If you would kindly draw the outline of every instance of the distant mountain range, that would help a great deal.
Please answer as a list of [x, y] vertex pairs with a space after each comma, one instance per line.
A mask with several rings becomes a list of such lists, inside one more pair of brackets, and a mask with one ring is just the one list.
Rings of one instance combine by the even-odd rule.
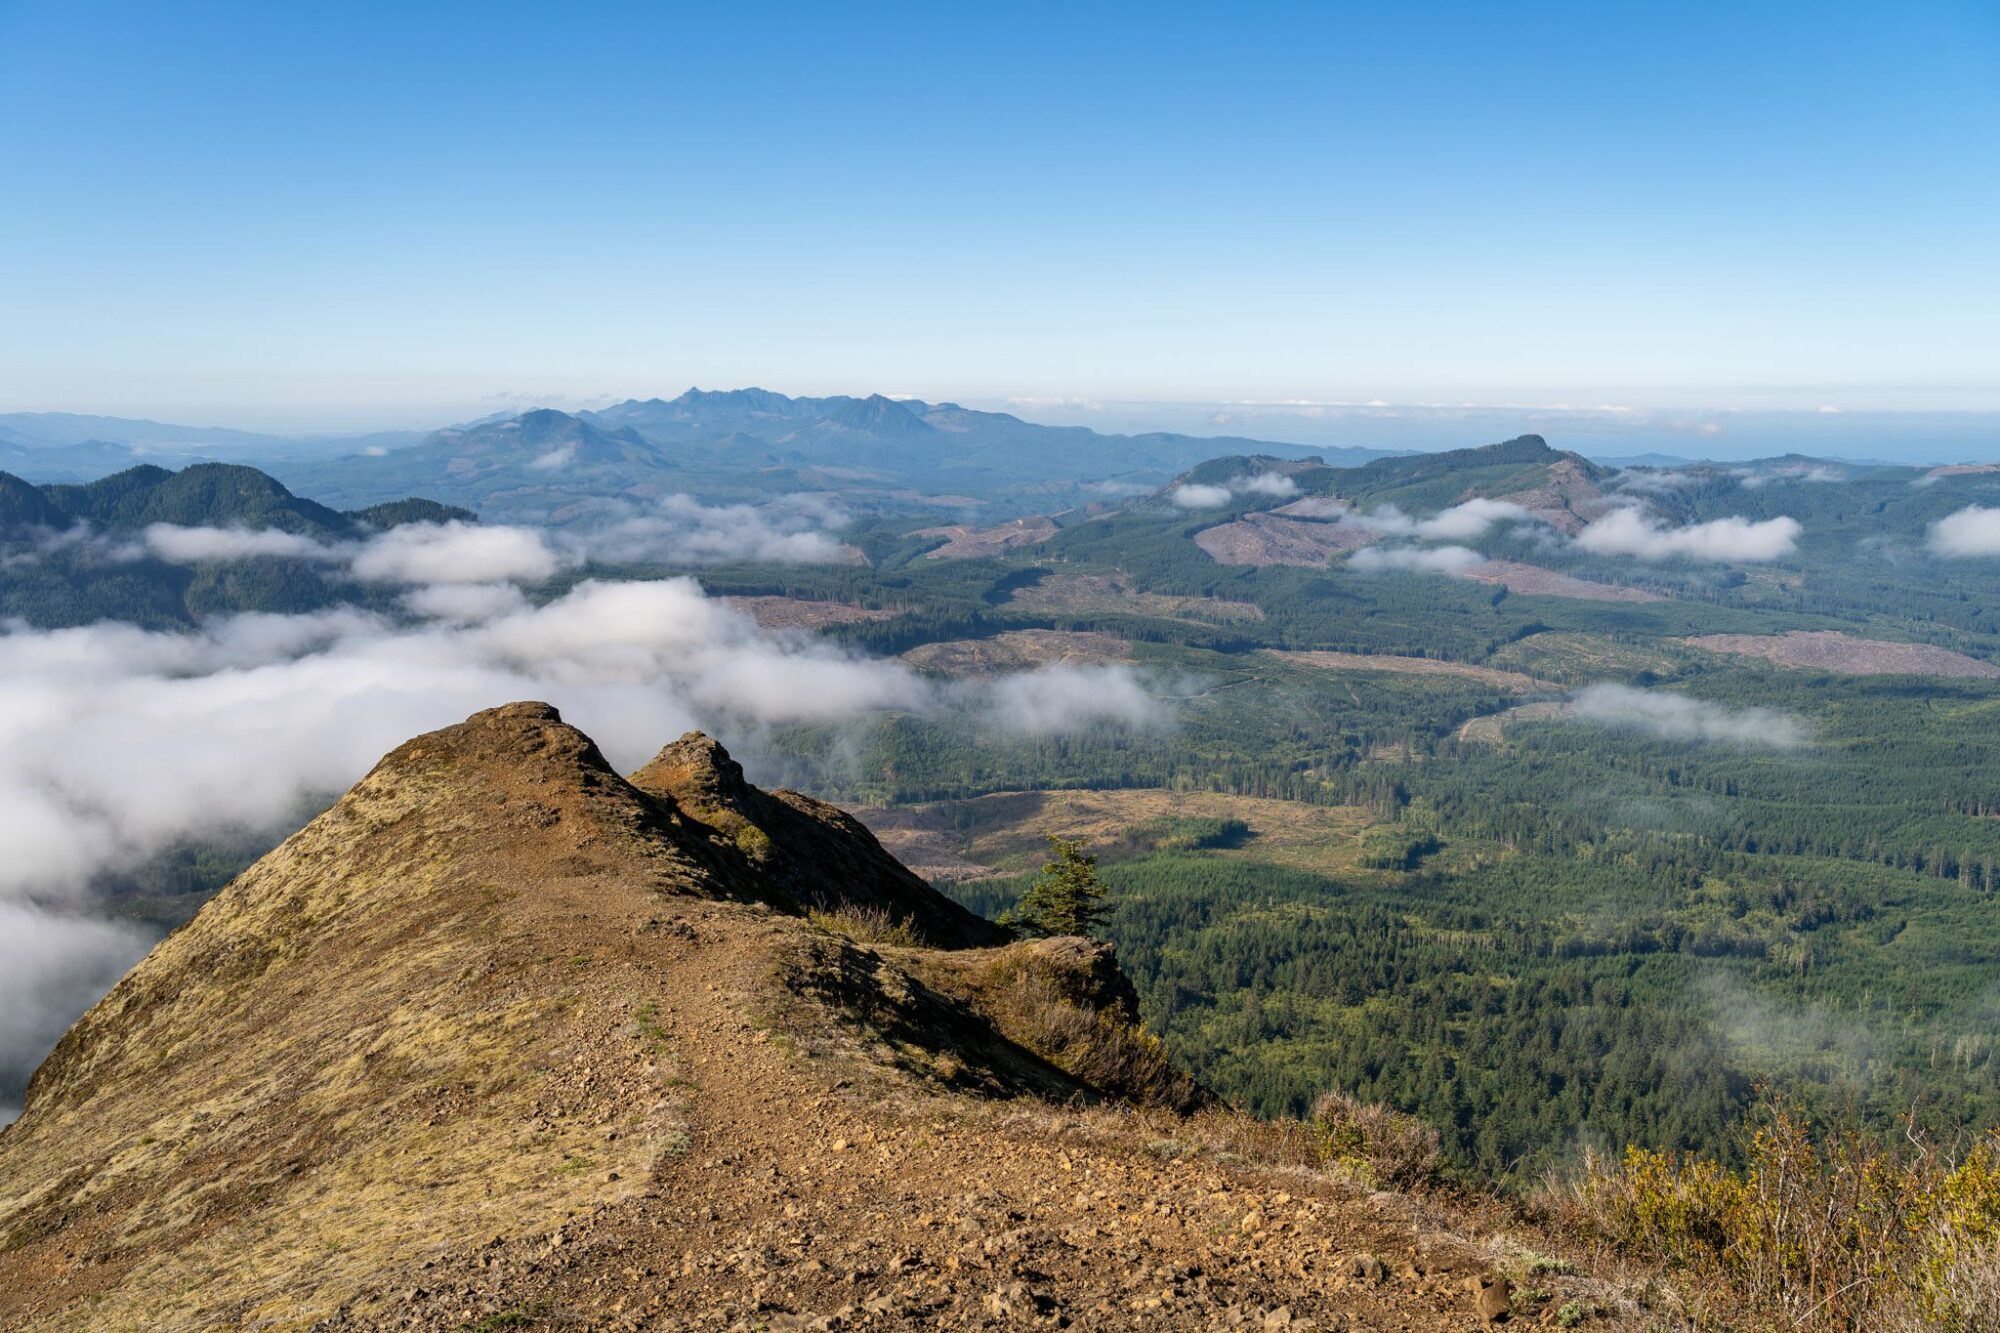
[[[1433, 454], [1354, 448], [1327, 448], [1230, 436], [1101, 433], [1084, 427], [1039, 425], [1010, 414], [880, 395], [796, 397], [758, 387], [725, 391], [691, 389], [674, 398], [631, 399], [601, 410], [570, 413], [545, 408], [493, 416], [432, 432], [404, 431], [342, 437], [298, 437], [60, 412], [0, 414], [0, 469], [37, 483], [89, 481], [146, 461], [174, 467], [212, 459], [254, 465], [339, 508], [358, 508], [411, 494], [431, 495], [498, 520], [584, 524], [669, 493], [689, 492], [706, 501], [762, 501], [787, 492], [831, 495], [855, 512], [890, 516], [957, 511], [991, 521], [1054, 511], [1161, 487], [1216, 459], [1254, 457], [1352, 470], [1379, 460], [1438, 458]], [[1728, 471], [1850, 476], [1876, 464], [1789, 456], [1725, 465]], [[1701, 466], [1676, 455], [1646, 454], [1587, 465], [1673, 469]], [[1389, 481], [1394, 473], [1355, 479], [1366, 487]]]
[[1042, 511], [1088, 499], [1094, 485], [1155, 486], [1200, 461], [1224, 453], [1258, 453], [1297, 459], [1319, 457], [1350, 465], [1381, 456], [1380, 451], [1319, 449], [1275, 442], [1165, 434], [1103, 435], [1085, 428], [1041, 426], [1011, 415], [881, 396], [799, 397], [753, 388], [721, 392], [692, 389], [673, 399], [633, 399], [605, 409], [570, 414], [544, 409], [434, 433], [419, 443], [366, 456], [294, 462], [274, 469], [298, 487], [352, 505], [418, 490], [502, 518], [559, 522], [588, 517], [615, 501], [689, 490], [710, 499], [761, 499], [787, 491], [831, 492], [860, 507], [890, 513], [979, 506], [995, 516]]
[[690, 390], [673, 399], [634, 399], [600, 410], [570, 414], [542, 408], [432, 432], [313, 439], [64, 413], [0, 414], [0, 468], [35, 482], [83, 481], [148, 460], [175, 465], [216, 458], [262, 466], [296, 489], [354, 508], [418, 491], [477, 508], [493, 517], [558, 522], [587, 515], [611, 497], [695, 491], [707, 498], [759, 499], [785, 491], [836, 492], [859, 506], [891, 512], [983, 505], [992, 513], [1036, 511], [1087, 497], [1090, 483], [1155, 486], [1203, 460], [1223, 454], [1260, 454], [1352, 465], [1387, 455], [1377, 450], [1320, 448], [1251, 439], [1170, 434], [1106, 435], [1085, 428], [1038, 425], [1008, 414], [877, 396], [799, 397], [753, 388], [729, 391]]

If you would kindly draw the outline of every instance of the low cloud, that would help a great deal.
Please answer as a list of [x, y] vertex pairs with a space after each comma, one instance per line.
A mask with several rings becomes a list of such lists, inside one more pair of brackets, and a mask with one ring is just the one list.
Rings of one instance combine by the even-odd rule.
[[1188, 483], [1177, 487], [1168, 495], [1172, 503], [1183, 509], [1210, 509], [1222, 507], [1238, 496], [1247, 495], [1274, 498], [1288, 498], [1298, 494], [1298, 486], [1294, 479], [1281, 473], [1266, 471], [1232, 479], [1223, 484]]
[[478, 622], [529, 609], [529, 601], [517, 586], [509, 583], [435, 584], [414, 589], [404, 595], [403, 603], [412, 613], [430, 619], [458, 622]]
[[2000, 508], [1990, 508], [1973, 505], [1961, 509], [1929, 526], [1928, 545], [1933, 553], [1949, 558], [1962, 558], [2000, 555]]
[[1284, 498], [1297, 495], [1299, 489], [1294, 479], [1282, 474], [1268, 471], [1258, 473], [1231, 485], [1242, 493], [1279, 498]]
[[307, 536], [271, 529], [249, 529], [179, 526], [157, 522], [145, 529], [141, 539], [146, 552], [167, 563], [184, 564], [275, 557], [323, 560], [338, 558], [338, 551]]
[[1410, 537], [1420, 540], [1444, 540], [1461, 541], [1481, 537], [1496, 524], [1505, 521], [1538, 521], [1537, 516], [1520, 504], [1480, 497], [1462, 502], [1426, 519], [1413, 518], [1394, 505], [1383, 505], [1372, 511], [1347, 515], [1339, 521], [1386, 535]]
[[1397, 547], [1366, 547], [1355, 552], [1346, 562], [1354, 569], [1368, 571], [1404, 571], [1454, 573], [1484, 563], [1484, 557], [1477, 551], [1457, 544], [1438, 547], [1401, 546]]
[[1644, 560], [1686, 559], [1717, 562], [1759, 562], [1773, 560], [1793, 552], [1802, 528], [1797, 520], [1783, 516], [1756, 522], [1735, 516], [1677, 528], [1665, 527], [1636, 507], [1616, 509], [1593, 522], [1574, 538], [1576, 547], [1596, 554], [1632, 556]]
[[1193, 510], [1218, 508], [1227, 505], [1234, 496], [1227, 486], [1198, 484], [1183, 484], [1172, 491], [1169, 498], [1176, 507]]
[[994, 679], [977, 687], [984, 695], [982, 710], [991, 721], [1007, 730], [1029, 735], [1045, 735], [1082, 730], [1102, 722], [1144, 730], [1163, 724], [1167, 718], [1166, 706], [1148, 690], [1139, 674], [1130, 665], [1051, 665]]
[[1021, 734], [1046, 735], [1107, 725], [1151, 728], [1167, 719], [1168, 707], [1130, 667], [1053, 666], [973, 685], [929, 681], [900, 660], [863, 657], [802, 631], [767, 631], [689, 579], [583, 584], [538, 607], [507, 582], [470, 580], [502, 569], [534, 579], [549, 567], [507, 543], [493, 551], [433, 532], [405, 545], [384, 578], [431, 572], [448, 581], [410, 588], [403, 600], [417, 622], [346, 608], [301, 615], [238, 615], [180, 634], [109, 622], [49, 632], [0, 623], [0, 926], [0, 1103], [16, 1090], [59, 1033], [149, 946], [149, 936], [94, 915], [93, 883], [186, 840], [263, 836], [349, 786], [401, 741], [512, 699], [547, 699], [595, 739], [619, 769], [632, 770], [666, 739], [698, 726], [752, 750], [769, 727], [792, 723], [842, 726], [893, 710], [954, 715]]
[[1669, 494], [1690, 489], [1702, 483], [1703, 478], [1692, 472], [1684, 470], [1644, 468], [1628, 468], [1615, 475], [1614, 484], [1620, 490], [1652, 495]]
[[539, 530], [517, 527], [489, 527], [454, 521], [442, 524], [416, 523], [401, 525], [370, 539], [356, 554], [350, 566], [355, 577], [368, 582], [415, 584], [481, 584], [507, 581], [542, 583], [577, 559], [554, 548]]
[[1731, 708], [1680, 694], [1644, 690], [1613, 683], [1589, 686], [1577, 694], [1571, 708], [1575, 716], [1607, 726], [1636, 730], [1666, 739], [1723, 743], [1788, 750], [1803, 745], [1808, 738], [1804, 724], [1791, 716], [1763, 708]]
[[831, 500], [809, 495], [790, 496], [770, 504], [705, 506], [686, 494], [675, 494], [651, 508], [582, 534], [575, 539], [593, 559], [621, 563], [711, 564], [745, 562], [795, 564], [850, 563], [854, 557], [836, 534], [850, 522], [847, 513]]
[[[10, 1094], [24, 1085], [29, 1073], [75, 1019], [102, 995], [152, 946], [152, 935], [128, 924], [59, 911], [31, 904], [0, 900], [0, 1094]], [[0, 1125], [17, 1116], [19, 1107], [0, 1095]]]

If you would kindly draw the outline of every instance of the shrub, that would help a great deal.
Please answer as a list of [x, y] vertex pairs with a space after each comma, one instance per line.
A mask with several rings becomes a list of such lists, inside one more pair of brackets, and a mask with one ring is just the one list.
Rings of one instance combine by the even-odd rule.
[[1371, 1185], [1406, 1189], [1430, 1183], [1436, 1176], [1440, 1143], [1439, 1132], [1421, 1121], [1379, 1103], [1363, 1103], [1343, 1092], [1331, 1091], [1322, 1095], [1313, 1106], [1312, 1121], [1322, 1163], [1337, 1164]]
[[815, 910], [809, 913], [809, 921], [817, 927], [860, 944], [912, 947], [920, 943], [908, 920], [899, 920], [885, 909], [877, 906], [850, 906], [834, 910]]
[[1745, 1146], [1746, 1169], [1739, 1175], [1711, 1161], [1631, 1148], [1616, 1168], [1591, 1160], [1567, 1201], [1599, 1235], [1631, 1254], [1653, 1258], [1695, 1279], [1724, 1305], [1795, 1333], [1858, 1333], [1862, 1330], [1923, 1329], [1968, 1333], [2000, 1327], [2000, 1138], [1988, 1135], [1955, 1160], [1913, 1133], [1896, 1149], [1849, 1132], [1815, 1139], [1807, 1121], [1789, 1105], [1773, 1103]]

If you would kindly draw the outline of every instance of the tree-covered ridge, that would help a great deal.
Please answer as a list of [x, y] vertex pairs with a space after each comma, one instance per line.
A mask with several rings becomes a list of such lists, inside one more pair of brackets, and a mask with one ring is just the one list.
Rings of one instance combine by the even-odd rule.
[[403, 523], [477, 521], [474, 513], [417, 497], [343, 513], [297, 495], [255, 467], [203, 462], [175, 471], [144, 464], [86, 484], [35, 486], [0, 472], [0, 553], [0, 620], [16, 617], [37, 628], [75, 625], [110, 619], [156, 628], [186, 627], [208, 616], [246, 611], [304, 612], [344, 602], [382, 604], [386, 594], [332, 577], [321, 563], [295, 556], [262, 554], [187, 563], [157, 558], [132, 539], [153, 524], [289, 534], [325, 544], [352, 542]]
[[24, 529], [86, 522], [102, 530], [121, 531], [159, 523], [188, 526], [275, 530], [332, 539], [358, 536], [365, 528], [384, 528], [407, 522], [475, 521], [473, 512], [414, 497], [344, 513], [295, 495], [273, 477], [253, 467], [221, 463], [197, 463], [176, 471], [143, 464], [88, 483], [35, 486], [0, 472], [0, 537], [19, 537]]

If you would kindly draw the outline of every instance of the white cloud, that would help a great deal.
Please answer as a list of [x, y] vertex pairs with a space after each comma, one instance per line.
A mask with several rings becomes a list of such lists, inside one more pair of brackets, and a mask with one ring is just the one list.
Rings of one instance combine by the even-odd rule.
[[371, 582], [422, 584], [517, 582], [540, 583], [574, 562], [574, 558], [555, 550], [538, 530], [515, 527], [485, 527], [454, 521], [443, 524], [415, 523], [401, 525], [370, 539], [354, 557], [351, 568], [356, 578]]
[[1702, 479], [1694, 473], [1682, 470], [1643, 468], [1630, 468], [1617, 473], [1614, 483], [1618, 489], [1648, 494], [1664, 494], [1688, 489], [1700, 484]]
[[1283, 474], [1266, 471], [1232, 484], [1240, 493], [1283, 498], [1297, 495], [1299, 489], [1295, 480]]
[[260, 557], [280, 557], [322, 560], [336, 558], [337, 551], [309, 537], [273, 529], [252, 529], [180, 526], [156, 522], [145, 529], [142, 538], [147, 553], [173, 564], [242, 560]]
[[1075, 397], [1052, 397], [1016, 396], [1004, 400], [1008, 406], [1030, 409], [1074, 411], [1095, 413], [1103, 410], [1102, 403], [1094, 399]]
[[1160, 710], [1128, 667], [1050, 667], [972, 687], [934, 685], [898, 660], [859, 657], [811, 634], [766, 631], [686, 578], [648, 582], [585, 582], [545, 606], [527, 606], [511, 589], [452, 584], [419, 604], [441, 619], [413, 624], [346, 608], [305, 615], [245, 615], [213, 622], [192, 633], [155, 632], [113, 622], [49, 632], [0, 625], [0, 863], [0, 901], [73, 900], [93, 873], [142, 858], [183, 836], [271, 828], [310, 797], [341, 791], [402, 740], [511, 699], [553, 701], [622, 767], [634, 766], [666, 738], [695, 725], [733, 734], [787, 722], [837, 723], [884, 710], [970, 710], [1039, 735], [1099, 720], [1146, 722]]
[[1613, 683], [1589, 686], [1578, 693], [1572, 705], [1575, 715], [1604, 725], [1638, 730], [1667, 739], [1728, 743], [1782, 749], [1796, 748], [1807, 740], [1806, 729], [1798, 719], [1767, 709], [1754, 707], [1734, 709], [1683, 695], [1643, 690]]
[[1727, 562], [1758, 562], [1772, 560], [1793, 552], [1802, 529], [1797, 520], [1783, 516], [1757, 522], [1734, 516], [1678, 528], [1665, 528], [1636, 508], [1619, 508], [1589, 524], [1574, 540], [1578, 548], [1598, 554], [1633, 556], [1647, 561], [1675, 558]]
[[1183, 484], [1172, 491], [1169, 497], [1175, 506], [1185, 509], [1209, 509], [1218, 508], [1228, 504], [1232, 498], [1232, 493], [1227, 486], [1199, 484]]
[[1165, 706], [1148, 691], [1138, 673], [1130, 666], [1053, 664], [1001, 677], [976, 687], [985, 692], [985, 711], [1000, 727], [1026, 734], [1043, 735], [1080, 730], [1099, 722], [1146, 729], [1166, 720]]
[[475, 622], [526, 609], [529, 602], [517, 586], [507, 583], [433, 584], [414, 589], [402, 596], [403, 604], [415, 614], [433, 619], [464, 622]]
[[675, 564], [709, 564], [735, 562], [802, 564], [849, 563], [854, 557], [835, 535], [850, 519], [835, 502], [812, 495], [789, 496], [770, 504], [705, 506], [683, 493], [660, 500], [658, 505], [586, 533], [576, 539], [593, 558], [615, 562], [655, 562]]
[[556, 470], [565, 467], [573, 460], [577, 450], [576, 443], [570, 443], [550, 450], [537, 456], [529, 462], [528, 467], [535, 470]]
[[1426, 519], [1416, 519], [1393, 505], [1383, 505], [1372, 511], [1346, 515], [1339, 521], [1387, 535], [1412, 537], [1421, 540], [1465, 540], [1482, 536], [1495, 524], [1504, 521], [1538, 521], [1533, 513], [1519, 504], [1480, 497], [1462, 502]]
[[[54, 910], [34, 904], [0, 900], [0, 1088], [16, 1089], [76, 1017], [110, 988], [150, 948], [152, 936], [128, 924]], [[0, 1125], [17, 1116], [18, 1106], [0, 1102]]]
[[1950, 558], [2000, 555], [2000, 508], [1988, 508], [1972, 504], [1930, 525], [1928, 544], [1933, 553]]
[[1367, 547], [1354, 552], [1347, 562], [1352, 568], [1368, 571], [1389, 571], [1402, 570], [1422, 572], [1454, 573], [1484, 563], [1484, 557], [1477, 551], [1457, 544], [1437, 547]]
[[1186, 509], [1211, 509], [1224, 506], [1237, 496], [1246, 495], [1276, 498], [1288, 498], [1299, 494], [1295, 479], [1280, 473], [1265, 471], [1242, 477], [1233, 478], [1222, 484], [1184, 483], [1169, 493], [1170, 500], [1178, 507]]

